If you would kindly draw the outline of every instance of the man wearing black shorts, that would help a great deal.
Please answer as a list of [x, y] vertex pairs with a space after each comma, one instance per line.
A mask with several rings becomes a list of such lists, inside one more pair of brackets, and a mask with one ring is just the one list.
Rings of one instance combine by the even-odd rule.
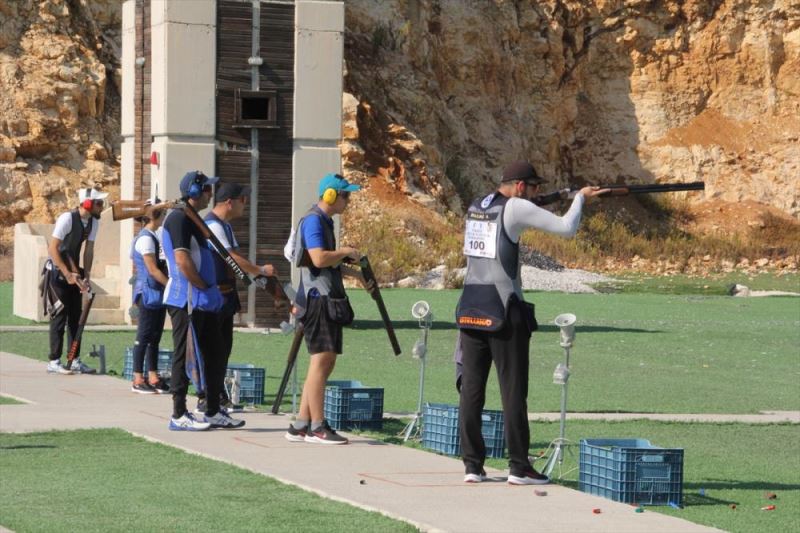
[[358, 272], [340, 264], [347, 258], [357, 261], [360, 257], [359, 251], [351, 247], [336, 248], [332, 216], [343, 213], [348, 204], [350, 193], [360, 190], [360, 186], [348, 183], [341, 175], [331, 173], [326, 175], [319, 183], [319, 202], [300, 220], [297, 240], [296, 263], [301, 269], [301, 279], [295, 304], [295, 313], [304, 328], [306, 342], [311, 358], [302, 394], [298, 418], [289, 428], [285, 436], [289, 441], [328, 444], [347, 444], [348, 440], [335, 432], [324, 419], [323, 413], [325, 385], [334, 368], [337, 355], [342, 353], [342, 327], [352, 321], [352, 312], [347, 301], [342, 279], [343, 275], [361, 277]]

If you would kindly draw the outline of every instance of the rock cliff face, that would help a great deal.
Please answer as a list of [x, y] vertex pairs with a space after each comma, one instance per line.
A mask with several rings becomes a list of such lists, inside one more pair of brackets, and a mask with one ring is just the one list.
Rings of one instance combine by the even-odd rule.
[[459, 210], [454, 191], [464, 200], [488, 189], [508, 161], [526, 157], [550, 180], [549, 188], [571, 184], [615, 182], [620, 175], [637, 182], [706, 181], [706, 194], [690, 196], [691, 202], [754, 200], [800, 217], [800, 4], [790, 0], [593, 0], [589, 1], [429, 0], [348, 0], [346, 16], [346, 110], [351, 110], [343, 148], [347, 170], [385, 178], [398, 190], [440, 209]]
[[[352, 217], [345, 220], [346, 232], [358, 237], [358, 222], [383, 215], [395, 216], [403, 228], [432, 224], [448, 225], [449, 215], [462, 213], [465, 202], [491, 187], [508, 161], [526, 157], [550, 180], [546, 189], [585, 183], [615, 182], [621, 177], [636, 182], [706, 181], [707, 191], [689, 196], [700, 214], [721, 212], [718, 205], [765, 205], [769, 210], [800, 218], [800, 5], [794, 0], [346, 0], [346, 69], [342, 150], [346, 174], [367, 185], [367, 193], [354, 200]], [[16, 221], [47, 222], [73, 204], [78, 186], [97, 185], [116, 191], [119, 169], [119, 55], [121, 6], [119, 0], [0, 0], [0, 254], [9, 246]]]
[[0, 228], [0, 244], [8, 245], [13, 235], [13, 224], [20, 221], [49, 222], [60, 212], [77, 204], [77, 188], [95, 185], [114, 190], [118, 184], [119, 126], [119, 79], [120, 3], [114, 0], [0, 0]]

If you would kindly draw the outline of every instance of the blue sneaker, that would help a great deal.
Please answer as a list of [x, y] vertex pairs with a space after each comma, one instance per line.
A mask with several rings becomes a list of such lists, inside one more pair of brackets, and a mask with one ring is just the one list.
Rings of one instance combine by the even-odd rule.
[[201, 422], [195, 419], [191, 413], [187, 412], [184, 415], [176, 419], [177, 418], [170, 418], [169, 429], [173, 431], [204, 431], [210, 429], [210, 424], [205, 422]]

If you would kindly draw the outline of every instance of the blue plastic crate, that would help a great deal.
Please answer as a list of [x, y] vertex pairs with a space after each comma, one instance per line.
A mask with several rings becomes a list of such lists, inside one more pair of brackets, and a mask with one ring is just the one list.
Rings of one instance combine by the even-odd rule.
[[644, 439], [581, 439], [580, 444], [580, 460], [579, 487], [581, 491], [605, 497], [614, 501], [645, 505], [682, 505], [683, 459], [684, 449], [670, 449], [657, 447]]
[[[458, 415], [459, 417], [459, 407], [445, 404], [435, 404], [427, 403], [424, 408], [423, 419], [422, 441], [423, 447], [449, 455], [461, 455]], [[504, 420], [502, 411], [484, 410], [482, 414], [482, 432], [488, 457], [501, 458], [505, 455]]]
[[346, 380], [348, 381], [330, 381], [326, 383], [324, 409], [324, 415], [332, 428], [337, 430], [356, 429], [383, 429], [383, 414], [384, 388], [365, 388], [360, 381]]
[[[159, 349], [158, 358], [158, 366], [157, 373], [163, 377], [168, 377], [171, 375], [172, 365], [172, 356], [173, 352], [171, 350]], [[126, 350], [123, 363], [123, 377], [129, 380], [133, 380], [133, 347], [127, 347]], [[145, 356], [143, 368], [146, 375], [149, 370], [147, 359]]]
[[[239, 403], [246, 404], [264, 404], [265, 368], [257, 368], [251, 364], [243, 364], [229, 363], [226, 372], [226, 377], [230, 378], [234, 378], [234, 371], [238, 371], [240, 388], [239, 395]], [[230, 396], [230, 382], [226, 379], [226, 390]]]

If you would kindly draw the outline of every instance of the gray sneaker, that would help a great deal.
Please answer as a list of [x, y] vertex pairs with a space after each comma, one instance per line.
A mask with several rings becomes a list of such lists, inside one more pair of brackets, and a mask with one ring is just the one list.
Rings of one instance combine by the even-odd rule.
[[242, 428], [245, 424], [245, 420], [234, 419], [221, 411], [212, 416], [205, 416], [203, 420], [209, 424], [211, 428], [230, 429]]
[[191, 413], [187, 412], [179, 418], [170, 418], [169, 429], [173, 431], [202, 431], [209, 430], [210, 426], [208, 423], [199, 421], [194, 418]]
[[70, 369], [72, 373], [81, 374], [95, 374], [96, 370], [84, 364], [79, 358], [75, 358], [72, 362]]
[[66, 368], [61, 365], [60, 360], [50, 360], [47, 366], [47, 372], [56, 374], [69, 375], [73, 374], [73, 372]]

